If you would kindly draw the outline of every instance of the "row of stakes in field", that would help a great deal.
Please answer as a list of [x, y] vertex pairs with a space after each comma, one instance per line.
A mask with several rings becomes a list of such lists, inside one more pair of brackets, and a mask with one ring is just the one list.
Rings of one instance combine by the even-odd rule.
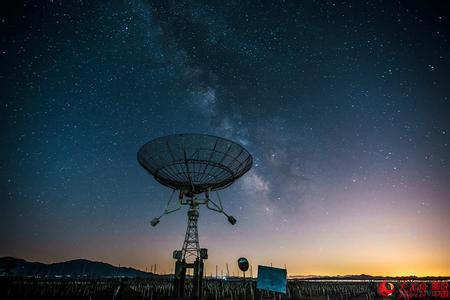
[[[240, 270], [236, 271], [229, 272], [228, 262], [226, 265], [226, 272], [222, 269], [218, 273], [218, 265], [215, 266], [215, 272], [209, 272], [209, 277], [205, 266], [204, 270], [205, 278], [212, 279], [224, 279], [232, 277], [253, 279], [253, 267], [254, 266], [250, 265], [249, 269], [250, 270], [249, 277], [247, 277], [245, 272], [249, 270], [242, 266], [242, 262], [244, 258], [239, 258], [237, 261], [238, 269]], [[163, 272], [157, 273], [157, 264], [155, 264], [150, 266], [149, 270], [147, 266], [145, 269], [145, 272], [155, 275], [174, 275], [173, 268], [171, 269], [169, 274]], [[188, 269], [186, 275], [192, 275]], [[284, 266], [286, 270], [286, 265], [284, 265]], [[272, 262], [270, 265], [272, 266]]]

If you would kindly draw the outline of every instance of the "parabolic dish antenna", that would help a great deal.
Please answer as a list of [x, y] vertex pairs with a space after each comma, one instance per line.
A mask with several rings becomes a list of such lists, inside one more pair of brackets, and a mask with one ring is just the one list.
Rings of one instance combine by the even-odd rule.
[[252, 162], [252, 157], [248, 151], [240, 145], [224, 138], [203, 134], [178, 134], [161, 137], [153, 140], [143, 145], [138, 152], [138, 161], [157, 181], [166, 186], [193, 195], [209, 191], [214, 191], [222, 189], [228, 186], [244, 174], [251, 168]]
[[[173, 297], [183, 298], [185, 287], [186, 269], [194, 268], [192, 297], [201, 299], [202, 291], [202, 282], [204, 265], [203, 260], [208, 258], [207, 248], [200, 248], [198, 233], [199, 208], [202, 204], [208, 209], [224, 214], [232, 225], [236, 224], [236, 219], [224, 211], [219, 195], [217, 191], [230, 185], [237, 179], [246, 173], [252, 167], [252, 157], [248, 151], [240, 145], [227, 139], [205, 134], [177, 134], [157, 138], [143, 145], [138, 152], [138, 162], [160, 183], [174, 190], [162, 214], [149, 222], [155, 227], [163, 216], [179, 210], [183, 204], [190, 207], [187, 212], [188, 222], [185, 237], [182, 249], [173, 251], [172, 257], [176, 260], [175, 267]], [[179, 192], [178, 201], [172, 201], [175, 191]], [[213, 200], [210, 192], [215, 192], [217, 199]]]

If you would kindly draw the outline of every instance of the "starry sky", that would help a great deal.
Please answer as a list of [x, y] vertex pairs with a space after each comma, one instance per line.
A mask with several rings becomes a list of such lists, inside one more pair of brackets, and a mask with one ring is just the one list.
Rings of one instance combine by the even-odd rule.
[[182, 246], [186, 223], [185, 210], [165, 217], [155, 229], [148, 222], [161, 213], [172, 191], [158, 184], [137, 162], [136, 153], [145, 142], [163, 135], [191, 132], [218, 135], [243, 144], [255, 158], [252, 170], [220, 194], [226, 210], [239, 221], [232, 227], [222, 215], [201, 208], [199, 226], [201, 246], [209, 249], [206, 273], [224, 270], [227, 262], [231, 272], [237, 272], [236, 258], [246, 256], [255, 271], [258, 264], [287, 267], [289, 274], [450, 275], [450, 187], [449, 183], [450, 79], [449, 15], [444, 1], [218, 1], [214, 3], [195, 1], [44, 1], [18, 1], [1, 9], [0, 80], [1, 89], [0, 210], [0, 256], [9, 255], [34, 261], [51, 262], [82, 258], [145, 269], [156, 263], [158, 272], [169, 272], [173, 266], [172, 251]]

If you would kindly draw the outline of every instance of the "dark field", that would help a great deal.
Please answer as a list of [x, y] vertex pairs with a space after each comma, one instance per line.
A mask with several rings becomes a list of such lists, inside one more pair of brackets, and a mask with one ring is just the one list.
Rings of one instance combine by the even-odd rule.
[[[0, 299], [111, 299], [172, 299], [172, 282], [167, 279], [118, 279], [96, 280], [52, 279], [34, 279], [0, 278]], [[246, 280], [230, 281], [209, 279], [204, 281], [203, 299], [228, 299], [232, 300], [245, 299], [251, 300], [256, 299], [272, 299], [276, 300], [285, 299], [382, 299], [377, 296], [378, 281], [336, 281], [332, 282], [299, 280], [289, 280], [286, 295], [275, 295], [269, 292], [257, 291], [255, 280]], [[188, 282], [185, 294], [188, 299], [193, 286]], [[396, 295], [391, 299], [412, 299]], [[431, 290], [429, 290], [426, 297], [420, 299], [431, 299]]]

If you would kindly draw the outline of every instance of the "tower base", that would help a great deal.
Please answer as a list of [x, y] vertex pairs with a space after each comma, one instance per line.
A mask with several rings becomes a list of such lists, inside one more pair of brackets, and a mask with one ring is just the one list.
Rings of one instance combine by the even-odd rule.
[[175, 275], [173, 283], [173, 297], [179, 298], [183, 298], [185, 289], [186, 277], [186, 272], [187, 268], [193, 268], [193, 279], [192, 277], [193, 288], [191, 297], [194, 299], [202, 299], [203, 276], [204, 264], [201, 259], [197, 259], [194, 263], [189, 264], [184, 260], [177, 260], [175, 264]]

